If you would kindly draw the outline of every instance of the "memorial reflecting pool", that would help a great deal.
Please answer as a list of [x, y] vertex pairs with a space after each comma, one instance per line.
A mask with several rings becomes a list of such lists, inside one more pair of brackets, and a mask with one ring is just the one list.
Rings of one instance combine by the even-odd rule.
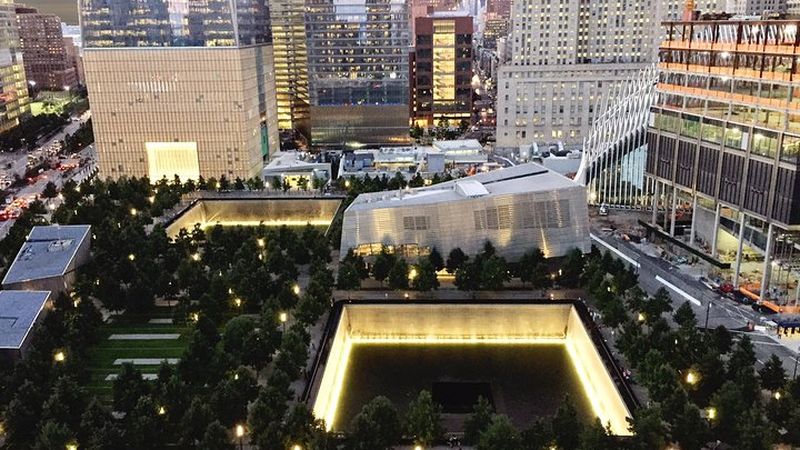
[[[387, 396], [403, 413], [411, 400], [423, 389], [431, 391], [447, 417], [450, 413], [461, 414], [470, 409], [478, 395], [490, 395], [496, 412], [508, 415], [518, 427], [528, 426], [535, 418], [554, 414], [568, 393], [582, 420], [594, 420], [594, 414], [565, 347], [560, 344], [444, 344], [434, 345], [412, 344], [370, 344], [354, 344], [351, 352], [334, 429], [345, 429], [364, 404], [377, 395]], [[445, 420], [445, 426], [451, 425], [460, 426], [460, 420]]]

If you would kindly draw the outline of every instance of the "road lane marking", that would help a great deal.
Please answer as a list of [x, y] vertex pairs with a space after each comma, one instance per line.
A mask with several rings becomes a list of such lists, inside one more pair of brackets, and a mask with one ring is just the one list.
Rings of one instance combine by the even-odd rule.
[[659, 275], [655, 275], [655, 279], [683, 297], [684, 298], [697, 306], [702, 306], [702, 303], [698, 300], [691, 296], [687, 293], [666, 280]]
[[589, 233], [590, 238], [594, 240], [611, 251], [618, 256], [630, 264], [637, 268], [641, 267], [640, 263], [625, 254], [616, 248], [612, 246], [597, 236], [592, 233]]

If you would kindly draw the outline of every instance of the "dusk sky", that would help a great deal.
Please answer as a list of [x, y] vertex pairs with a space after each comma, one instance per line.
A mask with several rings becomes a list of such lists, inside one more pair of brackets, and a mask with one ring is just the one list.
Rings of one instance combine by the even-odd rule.
[[40, 11], [54, 13], [60, 15], [64, 22], [71, 24], [78, 24], [77, 13], [77, 0], [16, 0], [16, 3], [22, 3], [30, 6], [39, 8]]

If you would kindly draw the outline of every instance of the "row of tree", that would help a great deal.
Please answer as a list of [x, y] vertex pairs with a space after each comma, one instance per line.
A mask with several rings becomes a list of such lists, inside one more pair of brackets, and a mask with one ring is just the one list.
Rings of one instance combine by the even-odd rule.
[[[723, 442], [737, 449], [769, 449], [777, 442], [800, 445], [800, 435], [797, 431], [800, 417], [800, 385], [794, 380], [788, 382], [779, 359], [773, 356], [757, 374], [754, 368], [756, 360], [751, 340], [745, 335], [734, 342], [728, 330], [721, 326], [715, 329], [700, 329], [691, 307], [687, 302], [674, 310], [668, 292], [662, 288], [650, 298], [638, 287], [636, 273], [608, 254], [601, 255], [595, 250], [588, 258], [581, 279], [601, 314], [603, 323], [615, 331], [617, 347], [633, 367], [636, 379], [648, 390], [650, 403], [632, 414], [631, 429], [636, 434], [629, 448], [640, 449], [663, 448], [670, 443], [675, 443], [688, 450], [705, 448], [708, 442]], [[786, 433], [777, 433], [782, 428]]]
[[555, 283], [567, 287], [577, 287], [580, 283], [580, 277], [583, 270], [584, 260], [582, 252], [578, 249], [571, 250], [560, 263], [558, 271], [551, 274], [544, 254], [539, 248], [534, 248], [524, 254], [519, 261], [510, 263], [497, 254], [495, 247], [487, 240], [482, 251], [471, 258], [459, 248], [452, 249], [445, 260], [436, 248], [431, 249], [430, 255], [418, 257], [415, 264], [410, 264], [403, 258], [391, 252], [384, 246], [369, 265], [362, 256], [350, 250], [340, 265], [337, 280], [337, 284], [340, 289], [359, 289], [362, 281], [370, 277], [392, 289], [412, 289], [420, 291], [429, 291], [440, 287], [436, 273], [443, 270], [455, 275], [455, 284], [458, 289], [466, 291], [485, 290], [500, 290], [514, 276], [535, 289], [547, 289]]

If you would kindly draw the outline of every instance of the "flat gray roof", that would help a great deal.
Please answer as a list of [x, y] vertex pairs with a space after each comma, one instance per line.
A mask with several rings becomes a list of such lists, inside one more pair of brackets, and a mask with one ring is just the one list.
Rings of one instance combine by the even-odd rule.
[[3, 281], [3, 285], [14, 283], [60, 276], [64, 274], [75, 256], [82, 242], [88, 237], [90, 230], [90, 225], [53, 225], [49, 226], [34, 226], [7, 272]]
[[1, 290], [0, 295], [0, 349], [19, 349], [22, 345], [44, 307], [50, 295], [50, 291]]
[[378, 192], [359, 195], [347, 209], [352, 211], [386, 208], [403, 207], [469, 199], [530, 192], [549, 192], [560, 189], [580, 187], [578, 183], [538, 164], [528, 163], [520, 165], [478, 174], [470, 177], [466, 177], [428, 187], [384, 192]]

